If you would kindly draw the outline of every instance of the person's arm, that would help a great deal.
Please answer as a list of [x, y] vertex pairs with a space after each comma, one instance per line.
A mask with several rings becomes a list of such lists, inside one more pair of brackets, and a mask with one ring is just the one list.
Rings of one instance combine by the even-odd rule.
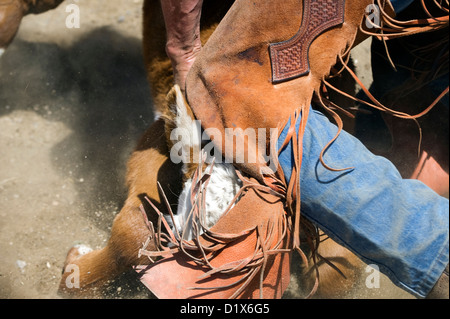
[[198, 53], [201, 49], [200, 30], [200, 23], [201, 11], [203, 0], [160, 0], [165, 21], [167, 37], [166, 48], [167, 54], [171, 60], [174, 71], [175, 82], [184, 91], [186, 76]]

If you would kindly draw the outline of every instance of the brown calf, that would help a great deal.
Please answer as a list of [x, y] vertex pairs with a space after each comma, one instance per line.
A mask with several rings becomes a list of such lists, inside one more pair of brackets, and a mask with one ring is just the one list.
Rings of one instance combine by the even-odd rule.
[[[167, 212], [157, 186], [158, 182], [162, 185], [170, 203], [176, 204], [181, 191], [183, 178], [180, 165], [174, 164], [169, 157], [170, 142], [167, 138], [167, 132], [174, 115], [168, 106], [167, 95], [172, 86], [173, 79], [170, 61], [165, 54], [165, 28], [158, 0], [147, 0], [144, 4], [144, 56], [156, 110], [161, 116], [151, 125], [138, 144], [128, 163], [127, 181], [128, 197], [123, 207], [114, 220], [109, 241], [103, 249], [87, 252], [79, 247], [72, 247], [67, 256], [59, 290], [64, 295], [74, 297], [91, 297], [101, 292], [108, 282], [123, 272], [137, 265], [149, 264], [149, 260], [145, 257], [139, 258], [139, 251], [150, 234], [139, 206], [147, 204], [145, 198], [150, 199], [163, 213]], [[342, 276], [326, 264], [321, 264], [321, 284], [318, 293], [322, 296], [330, 297], [349, 288], [360, 262], [354, 255], [330, 240], [326, 240], [321, 247], [321, 255], [330, 259], [346, 274], [348, 280], [344, 281]], [[204, 43], [233, 1], [204, 1], [202, 39]], [[301, 286], [310, 286], [314, 273], [304, 268], [298, 279]], [[79, 287], [74, 287], [70, 282], [74, 267], [79, 271]], [[156, 214], [148, 214], [148, 219], [156, 225]], [[151, 207], [146, 207], [147, 213], [152, 211]]]

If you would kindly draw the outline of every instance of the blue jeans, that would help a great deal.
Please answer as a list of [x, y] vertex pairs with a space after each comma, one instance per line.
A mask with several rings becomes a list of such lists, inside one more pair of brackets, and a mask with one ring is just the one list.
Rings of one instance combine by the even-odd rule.
[[[420, 181], [403, 179], [392, 163], [386, 159], [372, 154], [358, 139], [343, 131], [338, 138], [324, 154], [325, 163], [334, 168], [355, 167], [351, 170], [340, 172], [331, 171], [322, 166], [319, 159], [320, 153], [324, 147], [336, 134], [338, 128], [319, 112], [310, 110], [303, 141], [303, 157], [300, 175], [301, 199], [302, 214], [326, 233], [329, 237], [349, 249], [368, 264], [374, 264], [398, 286], [419, 297], [425, 297], [441, 275], [449, 260], [449, 200], [437, 194]], [[290, 143], [280, 154], [279, 161], [285, 176], [289, 180], [292, 164], [292, 151]], [[287, 133], [287, 126], [281, 134], [278, 144], [279, 148]]]
[[402, 11], [412, 3], [415, 1], [413, 0], [391, 0], [391, 4], [392, 4], [396, 13], [400, 13]]

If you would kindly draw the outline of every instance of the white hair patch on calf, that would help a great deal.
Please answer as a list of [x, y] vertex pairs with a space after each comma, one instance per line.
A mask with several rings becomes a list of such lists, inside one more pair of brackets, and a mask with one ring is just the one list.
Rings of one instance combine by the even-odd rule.
[[[234, 168], [231, 164], [223, 163], [214, 164], [210, 179], [205, 194], [205, 215], [204, 226], [210, 228], [215, 225], [230, 204], [241, 187], [242, 183], [235, 172]], [[175, 218], [176, 228], [181, 235], [185, 226], [187, 227], [183, 238], [187, 240], [192, 239], [192, 222], [189, 217], [192, 207], [191, 202], [192, 180], [190, 179], [185, 183], [181, 194], [179, 198], [177, 212]], [[209, 171], [210, 165], [206, 170]]]
[[[241, 187], [242, 183], [238, 177], [232, 164], [226, 163], [217, 163], [213, 165], [211, 176], [205, 194], [205, 207], [206, 211], [205, 215], [204, 226], [210, 228], [215, 225], [230, 204]], [[182, 93], [178, 86], [175, 86], [176, 96], [176, 105], [173, 105], [173, 109], [177, 112], [174, 121], [177, 129], [182, 129], [190, 135], [192, 139], [184, 139], [187, 143], [182, 147], [189, 147], [192, 151], [201, 149], [201, 140], [196, 138], [194, 130], [196, 127], [194, 121], [187, 112], [187, 106]], [[177, 230], [181, 234], [186, 225], [187, 226], [184, 239], [188, 240], [192, 239], [192, 221], [188, 219], [192, 209], [191, 200], [192, 179], [188, 179], [185, 183], [179, 198], [178, 203], [177, 214], [174, 216]], [[187, 164], [183, 164], [183, 172], [186, 173]], [[211, 165], [205, 171], [210, 172]], [[170, 221], [170, 217], [165, 219]]]

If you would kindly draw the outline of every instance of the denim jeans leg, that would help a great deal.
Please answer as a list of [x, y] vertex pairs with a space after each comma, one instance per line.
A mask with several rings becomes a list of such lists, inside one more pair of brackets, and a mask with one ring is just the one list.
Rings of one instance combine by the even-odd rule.
[[[419, 297], [425, 297], [431, 289], [448, 263], [449, 249], [449, 200], [437, 194], [420, 181], [414, 180], [402, 179], [398, 171], [391, 162], [384, 158], [373, 154], [357, 139], [344, 131], [325, 153], [324, 158], [325, 163], [334, 168], [353, 168], [342, 172], [330, 171], [321, 164], [319, 158], [321, 151], [337, 132], [337, 127], [319, 112], [311, 110], [303, 140], [303, 157], [300, 177], [302, 213], [334, 240], [352, 251], [368, 264], [374, 264], [398, 286]], [[280, 154], [279, 161], [286, 177], [290, 177], [292, 161], [292, 151], [290, 143]], [[279, 148], [287, 132], [287, 126], [279, 137]]]

